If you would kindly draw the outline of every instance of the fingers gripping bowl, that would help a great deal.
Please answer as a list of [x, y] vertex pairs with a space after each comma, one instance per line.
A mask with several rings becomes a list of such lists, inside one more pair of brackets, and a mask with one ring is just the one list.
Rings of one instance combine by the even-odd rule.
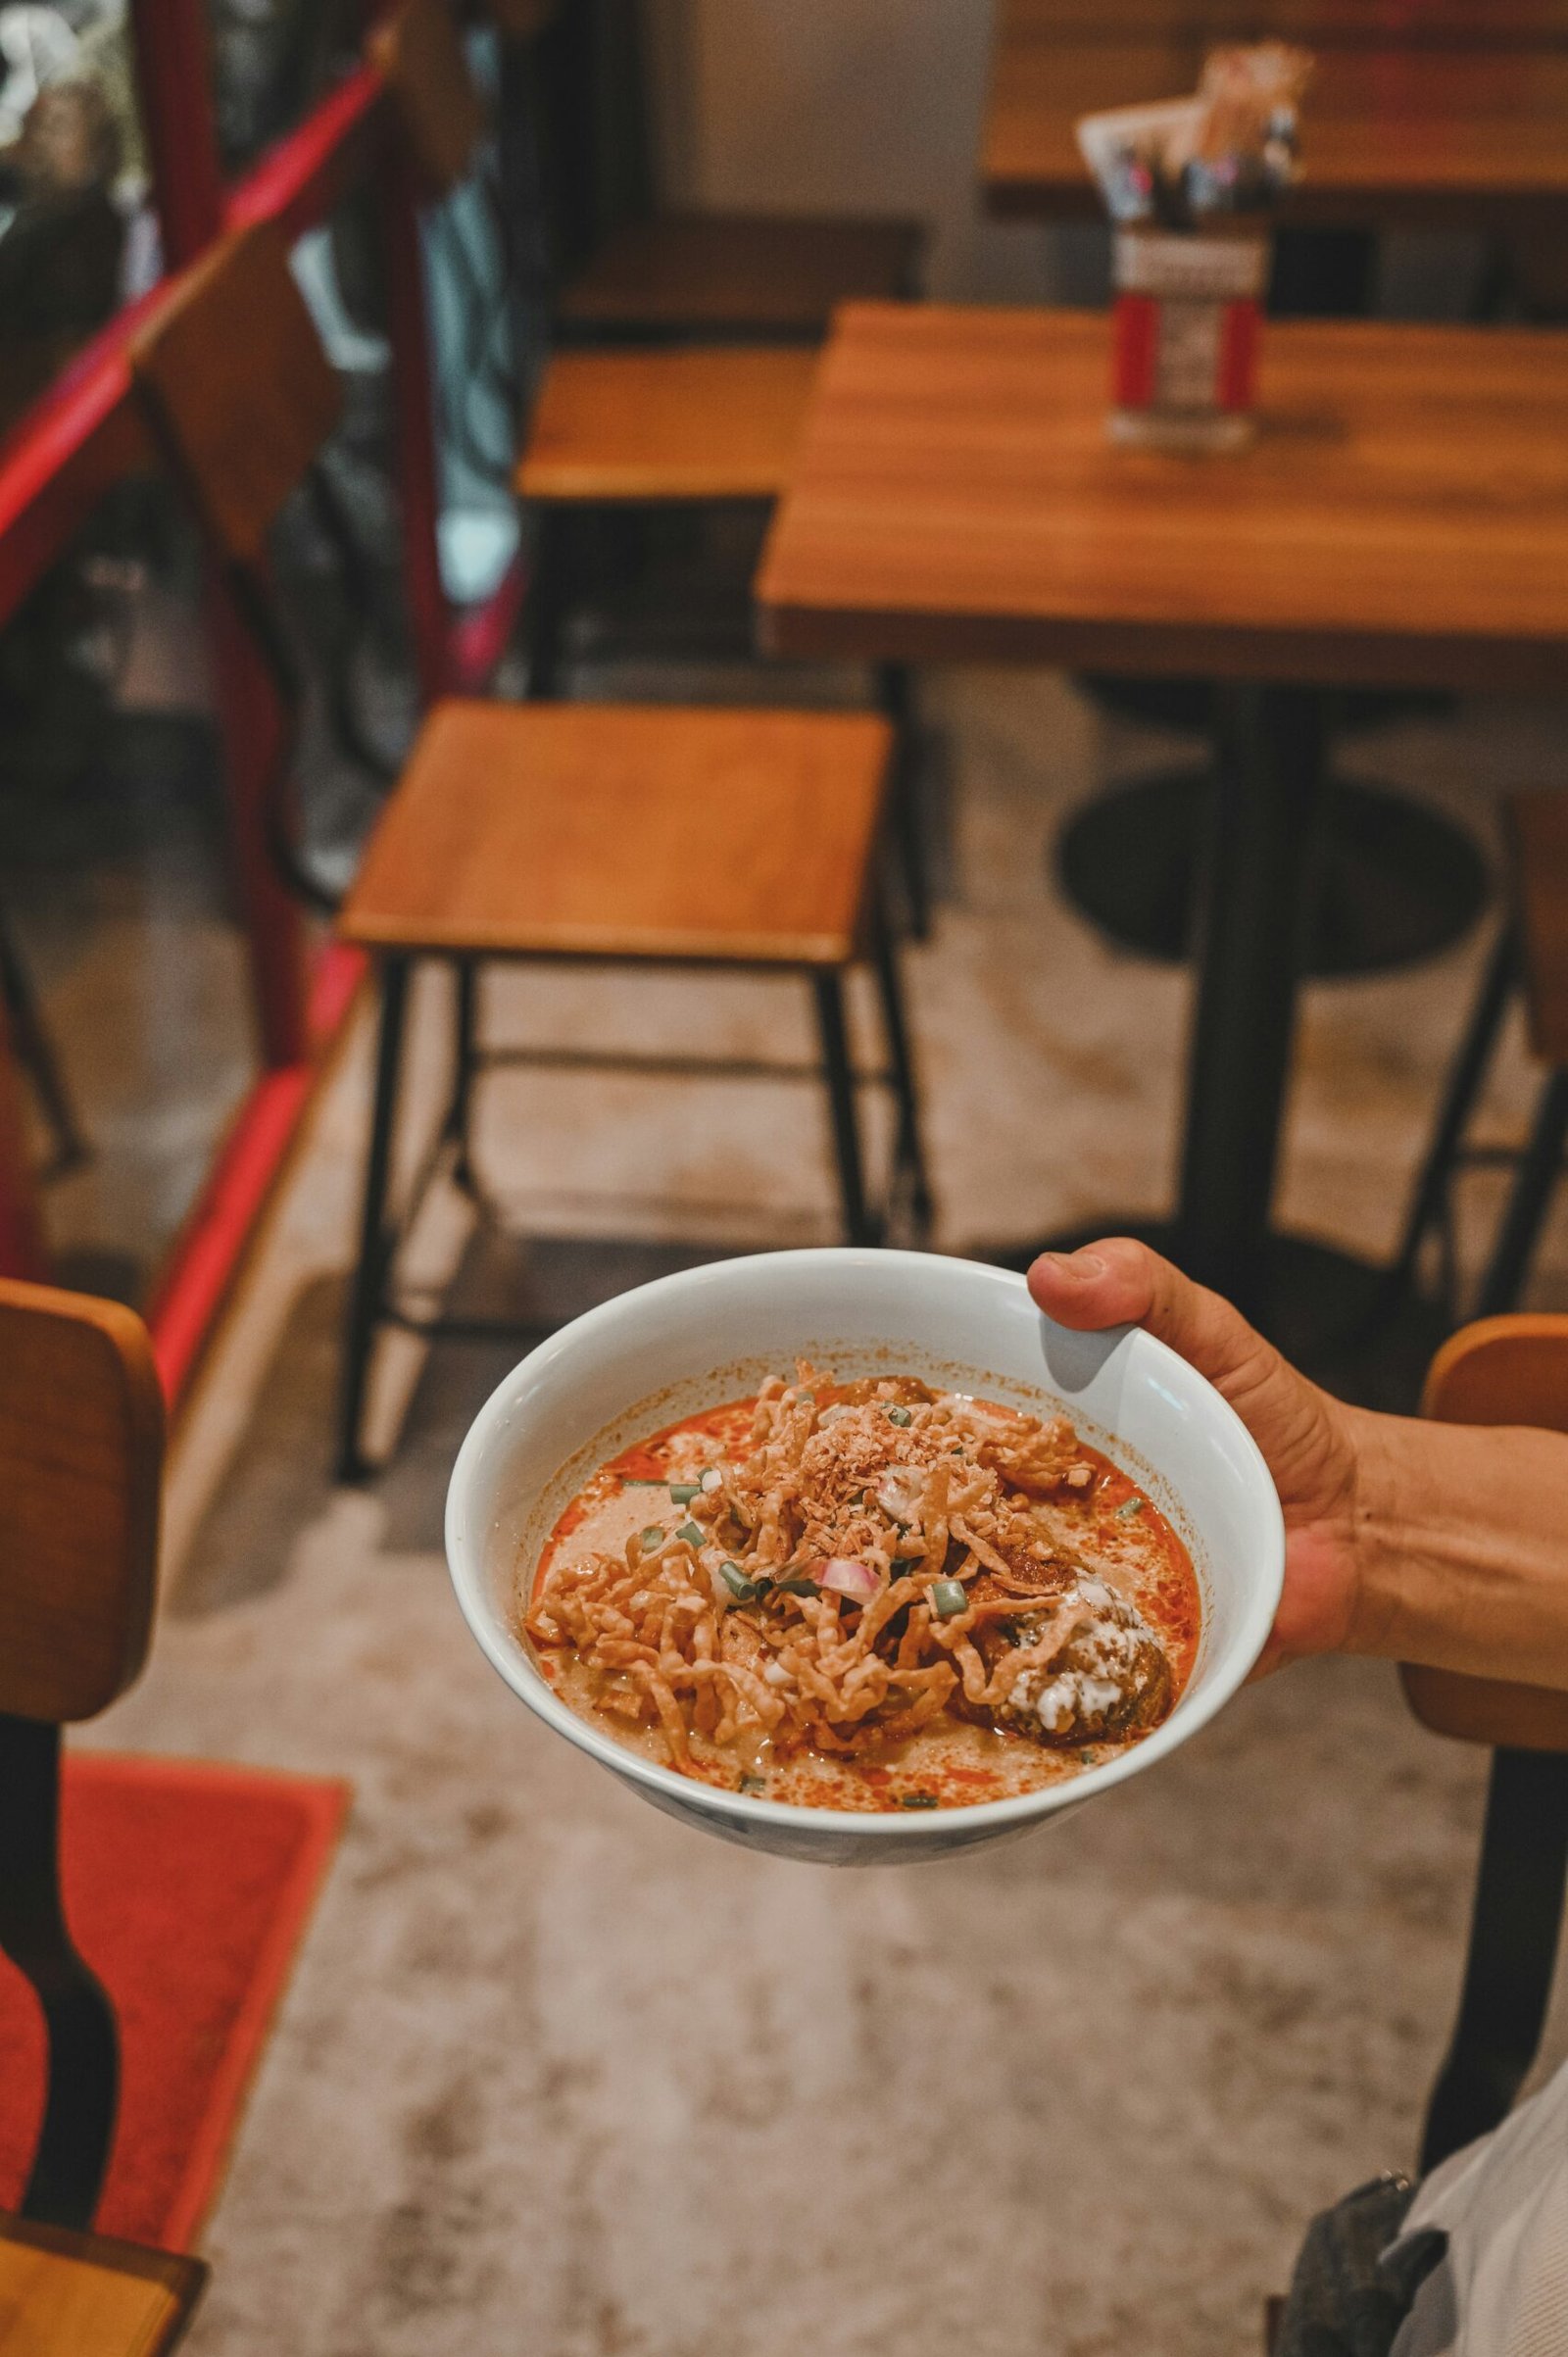
[[[864, 1863], [933, 1856], [1021, 1832], [1155, 1764], [1215, 1714], [1247, 1676], [1272, 1624], [1283, 1573], [1283, 1529], [1278, 1501], [1258, 1449], [1219, 1395], [1164, 1346], [1138, 1330], [1084, 1337], [1056, 1327], [1036, 1309], [1020, 1277], [973, 1262], [892, 1252], [829, 1250], [760, 1255], [712, 1264], [629, 1292], [564, 1328], [514, 1369], [474, 1421], [455, 1467], [447, 1506], [447, 1552], [460, 1603], [480, 1645], [507, 1683], [545, 1722], [663, 1810], [745, 1844], [824, 1863]], [[927, 1393], [911, 1419], [980, 1497], [971, 1399], [1072, 1433], [1065, 1474], [1096, 1466], [1095, 1492], [1171, 1532], [1174, 1554], [1191, 1563], [1198, 1621], [1173, 1707], [1136, 1741], [1075, 1748], [1070, 1773], [974, 1804], [833, 1806], [769, 1795], [801, 1787], [755, 1775], [728, 1783], [679, 1771], [664, 1740], [629, 1740], [624, 1721], [572, 1707], [553, 1659], [523, 1629], [539, 1595], [538, 1570], [574, 1500], [603, 1497], [607, 1467], [649, 1501], [650, 1528], [626, 1539], [632, 1562], [646, 1540], [650, 1568], [711, 1584], [721, 1608], [738, 1603], [737, 1634], [772, 1648], [771, 1676], [800, 1659], [811, 1679], [822, 1651], [804, 1643], [830, 1622], [835, 1636], [897, 1601], [890, 1583], [907, 1581], [902, 1627], [932, 1636], [922, 1651], [912, 1635], [856, 1672], [879, 1680], [898, 1651], [912, 1665], [886, 1721], [895, 1736], [938, 1687], [962, 1710], [961, 1650], [944, 1641], [972, 1622], [981, 1589], [1004, 1580], [956, 1540], [937, 1564], [896, 1559], [902, 1542], [863, 1522], [855, 1556], [779, 1563], [776, 1595], [739, 1545], [740, 1524], [718, 1524], [696, 1464], [658, 1458], [626, 1482], [650, 1437], [699, 1429], [711, 1412], [793, 1376], [799, 1360], [832, 1372], [838, 1385], [796, 1412], [801, 1431], [819, 1432], [826, 1403], [857, 1403], [837, 1439]], [[858, 1596], [868, 1566], [884, 1585], [880, 1604]], [[699, 1519], [668, 1535], [662, 1525], [695, 1503]], [[705, 1453], [730, 1460], [741, 1449], [721, 1437]], [[986, 1645], [983, 1676], [996, 1690], [995, 1644]], [[971, 1539], [998, 1527], [973, 1507]], [[900, 1455], [914, 1454], [908, 1429], [895, 1422]], [[1032, 1608], [1023, 1636], [1037, 1637], [1043, 1614]]]

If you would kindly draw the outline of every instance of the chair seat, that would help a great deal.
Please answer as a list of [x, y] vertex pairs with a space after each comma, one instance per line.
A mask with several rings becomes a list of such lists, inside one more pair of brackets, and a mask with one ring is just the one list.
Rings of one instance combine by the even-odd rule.
[[451, 700], [432, 712], [377, 826], [339, 921], [348, 940], [375, 950], [809, 966], [841, 965], [857, 955], [891, 743], [890, 727], [877, 715]]
[[1551, 789], [1510, 795], [1507, 805], [1531, 1042], [1537, 1056], [1554, 1067], [1568, 1065], [1568, 795]]
[[178, 2341], [207, 2279], [207, 2268], [199, 2261], [87, 2234], [75, 2234], [0, 2215], [0, 2357], [161, 2357]]
[[810, 390], [816, 356], [808, 347], [724, 347], [570, 351], [554, 356], [544, 372], [514, 481], [520, 495], [533, 501], [590, 503], [773, 499], [785, 486]]
[[1568, 1693], [1404, 1663], [1400, 1673], [1407, 1703], [1416, 1719], [1434, 1733], [1456, 1740], [1497, 1748], [1568, 1754]]
[[851, 300], [896, 299], [912, 292], [924, 236], [919, 224], [904, 221], [681, 212], [626, 221], [614, 230], [564, 293], [560, 310], [567, 323], [616, 330], [737, 327], [762, 333], [825, 334], [835, 306]]

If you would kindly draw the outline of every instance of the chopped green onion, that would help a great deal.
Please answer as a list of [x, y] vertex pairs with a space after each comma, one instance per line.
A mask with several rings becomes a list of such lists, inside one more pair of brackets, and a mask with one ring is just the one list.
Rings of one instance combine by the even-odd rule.
[[750, 1773], [743, 1773], [740, 1777], [737, 1789], [744, 1793], [758, 1793], [766, 1792], [766, 1781], [763, 1777]]
[[719, 1566], [720, 1575], [731, 1594], [737, 1600], [745, 1602], [756, 1601], [758, 1595], [758, 1589], [755, 1583], [748, 1579], [736, 1564], [726, 1560]]
[[920, 1554], [912, 1557], [893, 1557], [891, 1567], [894, 1575], [910, 1571], [918, 1567], [924, 1558]]
[[819, 1593], [817, 1583], [805, 1578], [791, 1577], [777, 1579], [773, 1584], [776, 1591], [800, 1596], [813, 1596]]
[[940, 1579], [933, 1583], [928, 1593], [928, 1599], [939, 1617], [946, 1619], [959, 1615], [966, 1609], [967, 1599], [962, 1583], [953, 1579]]
[[910, 1411], [906, 1406], [894, 1405], [887, 1408], [886, 1412], [889, 1422], [899, 1427], [907, 1427], [911, 1421]]
[[644, 1551], [657, 1548], [664, 1545], [665, 1533], [662, 1526], [652, 1525], [644, 1528], [640, 1535], [640, 1545]]
[[1096, 1764], [1098, 1754], [1094, 1748], [1092, 1746], [1081, 1748], [1080, 1757], [1082, 1764], [1089, 1766]]
[[701, 1485], [696, 1483], [678, 1483], [669, 1485], [670, 1501], [678, 1505], [687, 1505], [701, 1494]]
[[687, 1520], [677, 1527], [675, 1538], [695, 1547], [705, 1543], [708, 1535], [701, 1527], [691, 1520]]
[[897, 1805], [902, 1808], [910, 1809], [929, 1809], [938, 1807], [940, 1804], [936, 1796], [922, 1792], [900, 1794]]
[[1116, 1519], [1129, 1520], [1135, 1517], [1142, 1511], [1144, 1501], [1141, 1498], [1135, 1497], [1129, 1498], [1114, 1510]]
[[664, 1477], [651, 1478], [647, 1477], [625, 1477], [623, 1484], [624, 1488], [639, 1487], [665, 1487]]

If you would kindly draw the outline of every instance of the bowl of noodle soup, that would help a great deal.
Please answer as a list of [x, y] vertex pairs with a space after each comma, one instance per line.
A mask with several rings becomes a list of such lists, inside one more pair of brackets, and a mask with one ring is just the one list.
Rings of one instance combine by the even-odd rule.
[[890, 1251], [823, 1249], [722, 1260], [632, 1290], [564, 1326], [513, 1369], [476, 1417], [454, 1467], [447, 1503], [447, 1554], [459, 1602], [481, 1648], [511, 1689], [547, 1725], [655, 1806], [721, 1838], [804, 1860], [842, 1864], [917, 1860], [1022, 1834], [1154, 1766], [1206, 1723], [1244, 1681], [1266, 1640], [1281, 1589], [1285, 1534], [1261, 1454], [1225, 1400], [1178, 1355], [1137, 1328], [1079, 1336], [1040, 1313], [1019, 1275], [960, 1259]]

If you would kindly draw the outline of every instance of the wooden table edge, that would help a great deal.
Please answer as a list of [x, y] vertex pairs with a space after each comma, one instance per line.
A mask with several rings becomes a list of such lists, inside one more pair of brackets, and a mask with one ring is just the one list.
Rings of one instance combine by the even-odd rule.
[[756, 585], [760, 646], [765, 655], [788, 658], [940, 664], [1031, 663], [1043, 668], [1108, 669], [1322, 687], [1360, 686], [1533, 694], [1560, 692], [1568, 660], [1562, 643], [1286, 630], [1222, 621], [1183, 625], [1098, 620], [1042, 614], [883, 609], [797, 604], [769, 592], [765, 560]]

